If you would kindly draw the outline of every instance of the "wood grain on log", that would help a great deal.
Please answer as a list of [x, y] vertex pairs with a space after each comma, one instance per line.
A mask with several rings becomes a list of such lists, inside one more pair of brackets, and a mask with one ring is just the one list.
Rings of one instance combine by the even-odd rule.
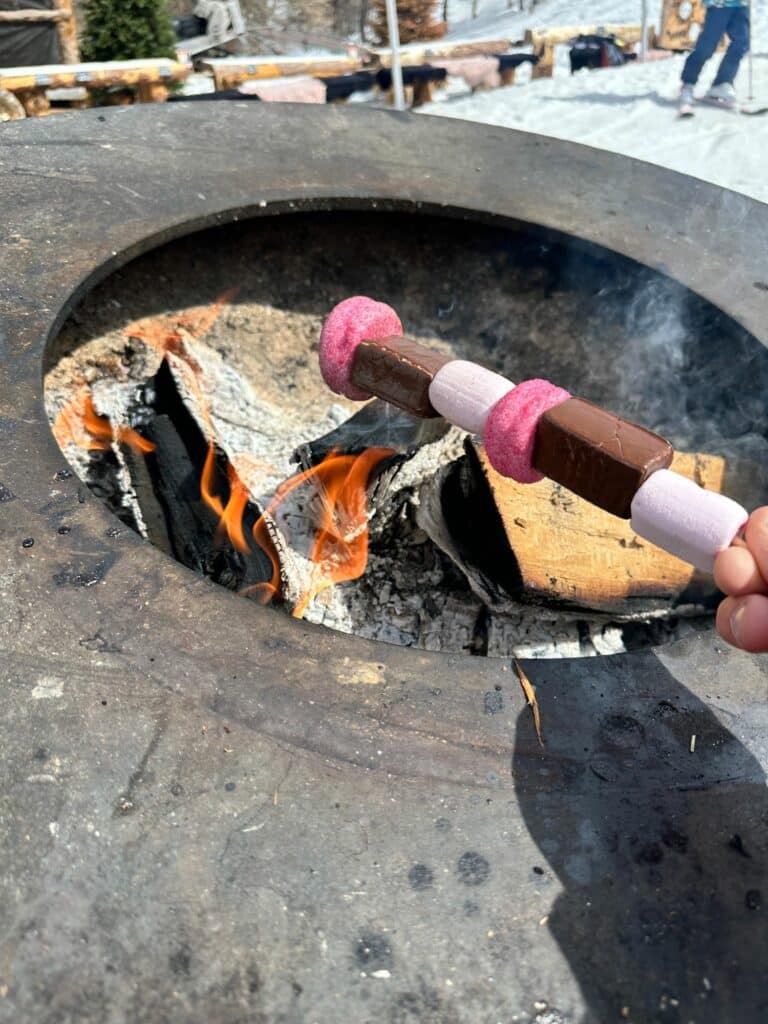
[[77, 26], [72, 5], [72, 0], [54, 0], [54, 5], [57, 13], [64, 15], [57, 25], [57, 31], [62, 61], [66, 64], [78, 64], [81, 58], [77, 35]]
[[[519, 484], [494, 472], [481, 445], [475, 444], [474, 449], [483, 478], [495, 503], [509, 548], [514, 553], [519, 573], [520, 596], [564, 603], [619, 614], [630, 614], [640, 605], [649, 609], [649, 603], [705, 605], [716, 595], [713, 579], [636, 536], [627, 522], [610, 515], [549, 480], [530, 485]], [[714, 491], [721, 491], [726, 462], [718, 456], [676, 453], [671, 469]]]

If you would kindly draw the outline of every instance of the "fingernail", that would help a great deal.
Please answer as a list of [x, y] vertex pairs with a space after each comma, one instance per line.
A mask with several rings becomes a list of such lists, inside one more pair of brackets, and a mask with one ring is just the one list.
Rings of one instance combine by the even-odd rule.
[[746, 611], [746, 604], [741, 604], [732, 614], [729, 621], [731, 630], [735, 639], [740, 643], [741, 641], [741, 629], [742, 621]]

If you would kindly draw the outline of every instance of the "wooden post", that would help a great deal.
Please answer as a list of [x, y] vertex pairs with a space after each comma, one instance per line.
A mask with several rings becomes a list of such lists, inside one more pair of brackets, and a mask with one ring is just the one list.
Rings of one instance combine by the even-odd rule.
[[415, 108], [425, 104], [431, 102], [433, 98], [432, 87], [433, 82], [426, 80], [416, 80], [414, 83], [413, 92], [412, 107]]
[[539, 45], [534, 48], [534, 53], [539, 59], [537, 63], [533, 65], [531, 78], [535, 79], [552, 77], [554, 70], [555, 49], [554, 44], [547, 41], [541, 41]]
[[164, 84], [155, 82], [139, 82], [137, 89], [137, 98], [140, 103], [165, 102], [168, 96], [168, 89]]
[[45, 87], [38, 87], [20, 90], [15, 94], [21, 103], [28, 117], [39, 116], [43, 116], [51, 112], [50, 102], [47, 97]]
[[26, 118], [26, 112], [21, 102], [13, 93], [0, 87], [0, 123], [9, 120], [14, 120]]
[[398, 16], [395, 0], [386, 0], [386, 12], [389, 41], [391, 49], [391, 68], [394, 96], [394, 105], [397, 110], [405, 110], [405, 104], [402, 73], [400, 57], [400, 42]]
[[55, 10], [65, 12], [68, 16], [57, 22], [56, 26], [61, 54], [62, 63], [73, 64], [80, 62], [80, 54], [78, 44], [76, 22], [71, 0], [54, 0]]

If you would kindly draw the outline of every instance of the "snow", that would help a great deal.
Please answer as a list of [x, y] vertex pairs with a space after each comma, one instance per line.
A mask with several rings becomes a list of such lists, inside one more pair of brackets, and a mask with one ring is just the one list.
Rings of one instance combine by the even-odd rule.
[[[567, 47], [558, 47], [555, 74], [551, 79], [530, 80], [527, 72], [519, 72], [516, 85], [473, 94], [455, 80], [447, 90], [437, 92], [433, 103], [419, 109], [421, 113], [482, 122], [564, 139], [634, 157], [697, 177], [768, 202], [768, 176], [764, 170], [768, 145], [768, 115], [753, 117], [697, 104], [695, 118], [680, 121], [675, 111], [684, 56], [570, 74]], [[449, 39], [523, 38], [525, 29], [565, 25], [640, 24], [640, 0], [591, 0], [579, 3], [546, 0], [529, 13], [507, 9], [507, 0], [479, 0], [477, 19], [471, 19], [471, 0], [448, 0]], [[754, 95], [760, 107], [768, 104], [768, 5], [753, 7]], [[748, 58], [743, 59], [735, 87], [742, 103], [749, 97]], [[697, 96], [705, 93], [722, 55], [717, 54], [705, 67], [697, 87]], [[655, 23], [662, 4], [649, 4], [649, 22]]]

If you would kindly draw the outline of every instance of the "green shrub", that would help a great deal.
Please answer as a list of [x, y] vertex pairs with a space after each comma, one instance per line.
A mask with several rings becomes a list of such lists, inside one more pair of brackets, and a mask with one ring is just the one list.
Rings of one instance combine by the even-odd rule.
[[86, 20], [81, 46], [83, 59], [87, 61], [125, 60], [166, 57], [176, 60], [175, 36], [165, 0], [89, 0], [86, 10]]

